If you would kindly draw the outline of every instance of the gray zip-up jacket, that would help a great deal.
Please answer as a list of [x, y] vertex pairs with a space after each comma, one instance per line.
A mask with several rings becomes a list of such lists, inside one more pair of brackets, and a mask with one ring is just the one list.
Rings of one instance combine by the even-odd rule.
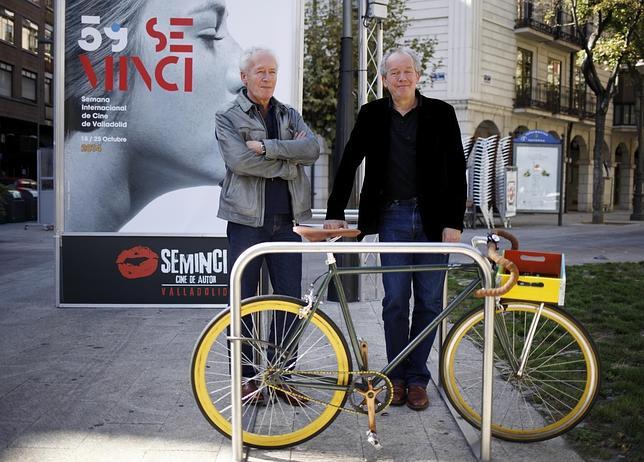
[[[288, 181], [294, 220], [298, 222], [311, 217], [310, 182], [303, 167], [314, 163], [319, 156], [320, 148], [315, 136], [295, 109], [274, 99], [279, 139], [267, 139], [266, 127], [262, 117], [255, 105], [249, 100], [242, 90], [232, 102], [216, 113], [215, 130], [220, 152], [226, 165], [226, 174], [223, 181], [218, 213], [218, 217], [236, 223], [256, 227], [262, 226], [265, 208], [265, 178], [282, 178]], [[265, 141], [266, 155], [258, 155], [245, 145], [248, 140]], [[299, 140], [293, 140], [294, 135], [299, 132], [306, 132], [306, 138]]]

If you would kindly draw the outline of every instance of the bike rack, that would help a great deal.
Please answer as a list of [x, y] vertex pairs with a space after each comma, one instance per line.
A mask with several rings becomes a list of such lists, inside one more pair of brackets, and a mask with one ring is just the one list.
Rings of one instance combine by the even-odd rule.
[[[231, 331], [229, 339], [231, 343], [231, 358], [232, 442], [232, 461], [239, 462], [243, 460], [243, 441], [241, 399], [241, 276], [248, 263], [255, 258], [270, 253], [436, 253], [459, 254], [471, 258], [481, 269], [485, 288], [492, 288], [492, 269], [490, 263], [471, 245], [456, 243], [452, 244], [440, 243], [384, 243], [344, 242], [324, 243], [272, 242], [257, 244], [245, 250], [238, 258], [232, 268], [230, 275], [231, 319]], [[481, 436], [480, 459], [488, 462], [491, 457], [491, 426], [493, 370], [493, 346], [495, 297], [485, 297], [484, 326], [484, 345], [482, 387]]]

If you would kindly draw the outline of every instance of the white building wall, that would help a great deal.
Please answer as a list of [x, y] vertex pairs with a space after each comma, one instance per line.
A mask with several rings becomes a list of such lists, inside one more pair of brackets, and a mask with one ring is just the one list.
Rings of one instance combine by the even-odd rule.
[[423, 89], [423, 93], [427, 94], [427, 89], [431, 88], [433, 97], [441, 99], [446, 99], [447, 95], [447, 69], [449, 61], [448, 50], [448, 38], [449, 0], [435, 0], [431, 1], [423, 0], [407, 0], [407, 6], [410, 10], [410, 16], [411, 22], [406, 34], [410, 39], [417, 38], [423, 38], [430, 37], [438, 41], [435, 51], [434, 57], [430, 63], [429, 69], [431, 70], [434, 64], [440, 63], [437, 73], [442, 74], [446, 79], [431, 82], [429, 76], [424, 77], [426, 84]]
[[481, 76], [480, 81], [481, 89], [480, 100], [486, 103], [508, 107], [512, 107], [513, 102], [515, 67], [516, 69], [516, 37], [514, 31], [514, 26], [516, 15], [516, 10], [513, 2], [509, 2], [505, 0], [488, 0], [483, 2], [482, 15], [482, 27], [481, 48], [478, 54], [481, 65]]

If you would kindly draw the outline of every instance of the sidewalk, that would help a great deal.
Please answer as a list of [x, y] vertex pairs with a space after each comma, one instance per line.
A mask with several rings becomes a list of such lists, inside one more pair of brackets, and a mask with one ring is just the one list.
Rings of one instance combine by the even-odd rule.
[[[0, 224], [0, 370], [0, 462], [49, 461], [230, 461], [231, 442], [221, 436], [205, 422], [194, 403], [189, 382], [189, 364], [194, 342], [215, 311], [187, 309], [55, 309], [54, 304], [53, 233], [34, 227], [25, 231], [22, 224]], [[367, 418], [342, 414], [324, 433], [297, 448], [279, 451], [250, 451], [249, 460], [258, 461], [390, 461], [475, 461], [467, 442], [434, 387], [429, 389], [431, 404], [427, 411], [418, 413], [405, 408], [392, 408], [377, 420], [383, 450], [375, 451], [366, 441]], [[589, 214], [566, 214], [563, 227], [556, 227], [557, 215], [520, 216], [512, 221], [512, 231], [517, 234], [524, 248], [565, 251], [568, 264], [644, 259], [644, 223], [589, 225]], [[493, 441], [492, 452], [494, 460], [580, 460], [560, 438], [547, 442], [522, 445]], [[369, 341], [372, 367], [384, 364], [384, 349], [379, 300], [368, 300], [351, 305], [359, 334]], [[627, 214], [606, 214], [608, 223], [629, 223]], [[322, 309], [336, 318], [338, 309], [328, 302]], [[465, 238], [484, 233], [482, 229], [466, 230]], [[318, 264], [305, 265], [313, 273]]]

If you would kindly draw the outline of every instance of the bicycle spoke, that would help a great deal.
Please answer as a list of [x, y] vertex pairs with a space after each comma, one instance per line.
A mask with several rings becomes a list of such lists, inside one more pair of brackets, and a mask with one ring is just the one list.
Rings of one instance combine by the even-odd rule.
[[[556, 436], [577, 423], [587, 411], [596, 391], [597, 375], [591, 376], [591, 370], [596, 373], [598, 366], [591, 369], [587, 367], [596, 357], [587, 358], [585, 351], [592, 349], [584, 334], [575, 323], [549, 306], [529, 303], [510, 303], [497, 311], [495, 322], [495, 336], [498, 341], [494, 348], [493, 402], [492, 429], [493, 434], [512, 441], [535, 441]], [[469, 421], [480, 425], [481, 378], [484, 344], [484, 314], [482, 309], [471, 313], [454, 325], [443, 349], [442, 371], [446, 393], [457, 410]], [[516, 356], [520, 352], [528, 356], [521, 376], [512, 367], [513, 361], [521, 362]], [[527, 336], [531, 328], [534, 332], [529, 350], [525, 350]], [[535, 315], [541, 309], [538, 324], [534, 325]], [[587, 392], [594, 393], [590, 398], [580, 401]]]
[[[292, 445], [319, 432], [335, 418], [347, 395], [350, 366], [350, 360], [340, 332], [326, 316], [317, 311], [305, 319], [298, 318], [300, 306], [290, 301], [259, 299], [247, 306], [248, 302], [242, 307], [241, 361], [244, 384], [253, 383], [258, 388], [242, 399], [242, 420], [244, 431], [244, 442], [252, 446], [265, 447]], [[230, 369], [231, 347], [228, 337], [230, 330], [230, 315], [210, 327], [212, 334], [205, 332], [208, 344], [200, 347], [202, 353], [192, 358], [201, 358], [199, 374], [192, 377], [201, 383], [196, 388], [199, 401], [205, 400], [208, 404], [204, 411], [213, 425], [229, 436], [232, 410], [232, 395], [230, 385]], [[297, 388], [289, 389], [290, 380], [302, 387], [302, 391]], [[309, 371], [328, 371], [319, 375], [313, 375]], [[335, 412], [327, 412], [332, 402]], [[328, 388], [335, 383], [337, 388]]]

